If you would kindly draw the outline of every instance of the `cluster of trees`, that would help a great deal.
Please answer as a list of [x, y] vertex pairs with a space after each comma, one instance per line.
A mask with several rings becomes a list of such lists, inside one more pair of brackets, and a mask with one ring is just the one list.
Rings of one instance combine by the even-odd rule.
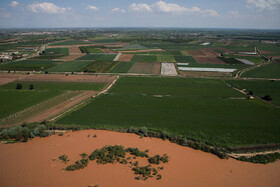
[[[21, 90], [23, 88], [22, 84], [18, 83], [16, 86], [17, 91], [18, 90]], [[29, 90], [34, 90], [34, 85], [32, 84], [29, 85]]]
[[[111, 146], [106, 146], [100, 149], [96, 149], [88, 156], [85, 152], [79, 155], [83, 158], [82, 159], [75, 162], [75, 164], [70, 165], [66, 167], [67, 172], [68, 171], [73, 171], [85, 168], [88, 164], [90, 160], [91, 161], [95, 160], [99, 164], [106, 164], [110, 163], [112, 164], [117, 163], [124, 164], [128, 164], [128, 159], [129, 160], [131, 160], [131, 157], [126, 157], [126, 153], [129, 153], [130, 155], [134, 155], [133, 159], [136, 159], [136, 157], [142, 157], [149, 158], [149, 155], [146, 153], [150, 151], [149, 150], [143, 151], [141, 151], [137, 148], [129, 148], [125, 149], [123, 146], [119, 145], [112, 146], [110, 145]], [[156, 176], [157, 180], [161, 179], [161, 175], [159, 173], [158, 175], [158, 170], [163, 170], [163, 167], [158, 167], [158, 169], [154, 168], [151, 167], [151, 165], [140, 167], [138, 161], [133, 162], [131, 161], [129, 163], [130, 164], [133, 171], [138, 175], [135, 179], [139, 180], [141, 179], [145, 180], [149, 178], [150, 177]], [[152, 157], [151, 156], [152, 160], [157, 159], [161, 162], [165, 163], [169, 161], [169, 156], [165, 154], [162, 157], [158, 155]], [[63, 162], [66, 163], [69, 161], [67, 155], [63, 155], [58, 158]], [[159, 164], [157, 160], [156, 161], [152, 161], [149, 163], [154, 164]]]
[[3, 129], [0, 136], [0, 139], [13, 139], [17, 141], [23, 141], [25, 142], [37, 136], [41, 137], [45, 137], [50, 135], [51, 134], [47, 131], [45, 130], [47, 129], [45, 125], [43, 124], [42, 124], [35, 126], [28, 126], [25, 124], [17, 126], [15, 126], [7, 129]]

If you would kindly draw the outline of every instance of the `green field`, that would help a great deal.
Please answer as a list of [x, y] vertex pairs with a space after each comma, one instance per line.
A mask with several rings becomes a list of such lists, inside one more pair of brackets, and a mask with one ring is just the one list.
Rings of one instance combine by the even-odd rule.
[[157, 56], [155, 55], [135, 55], [132, 59], [131, 61], [136, 62], [157, 62]]
[[106, 73], [110, 71], [118, 62], [114, 62], [100, 61], [96, 61], [94, 62], [89, 64], [81, 69], [80, 71], [86, 72], [99, 73]]
[[104, 61], [113, 61], [116, 56], [115, 54], [89, 54], [85, 56], [79, 58], [78, 60], [89, 60]]
[[20, 91], [15, 89], [13, 90], [1, 90], [0, 93], [0, 118], [3, 118], [9, 115], [19, 111], [36, 104], [48, 99], [49, 99], [62, 93], [63, 92], [57, 91]]
[[262, 78], [270, 78], [279, 79], [280, 77], [280, 64], [278, 63], [270, 63], [270, 64], [262, 66], [258, 68], [245, 72], [242, 76], [245, 77]]
[[56, 65], [56, 62], [49, 60], [23, 60], [25, 61], [20, 61], [4, 63], [0, 64], [0, 70], [8, 70], [15, 71], [13, 70], [22, 71], [43, 71], [47, 69], [48, 68], [52, 67]]
[[103, 53], [103, 51], [99, 48], [94, 47], [96, 46], [83, 46], [81, 47], [80, 48], [81, 52], [84, 53]]
[[255, 63], [262, 63], [266, 61], [261, 57], [255, 56], [245, 56], [231, 55], [224, 55], [230, 58], [236, 58], [245, 59]]
[[134, 63], [132, 62], [118, 62], [118, 64], [109, 72], [112, 73], [127, 73], [131, 67], [132, 67]]
[[47, 71], [52, 72], [75, 72], [79, 71], [84, 67], [85, 67], [90, 64], [94, 62], [92, 61], [65, 61], [67, 62], [63, 62], [63, 63], [51, 68], [47, 69]]
[[30, 85], [32, 85], [34, 86], [34, 90], [32, 91], [46, 91], [50, 90], [52, 91], [56, 90], [61, 91], [66, 91], [70, 90], [74, 91], [79, 90], [94, 90], [99, 91], [103, 89], [106, 85], [108, 83], [97, 83], [77, 82], [62, 82], [64, 83], [58, 82], [38, 82], [15, 81], [17, 82], [13, 82], [0, 86], [0, 91], [11, 90], [16, 90], [16, 86], [19, 82], [22, 86], [22, 90], [29, 90]]
[[176, 61], [176, 62], [183, 63], [196, 63], [196, 62], [192, 56], [174, 56]]
[[280, 82], [278, 81], [260, 80], [229, 80], [231, 81], [226, 81], [229, 83], [240, 89], [245, 89], [248, 91], [252, 91], [254, 95], [261, 97], [263, 97], [266, 95], [270, 95], [272, 99], [272, 101], [271, 102], [279, 106], [280, 106]]
[[48, 48], [50, 49], [46, 49], [44, 54], [40, 56], [33, 58], [34, 59], [58, 59], [63, 57], [69, 55], [69, 49], [67, 48]]
[[168, 55], [158, 55], [157, 58], [157, 62], [176, 62], [174, 56]]
[[280, 127], [279, 123], [274, 123], [280, 119], [280, 110], [259, 100], [235, 99], [230, 99], [233, 97], [246, 97], [225, 85], [222, 80], [161, 78], [122, 78], [111, 91], [109, 95], [103, 95], [95, 99], [86, 106], [72, 113], [57, 121], [58, 124], [79, 125], [87, 127], [100, 127], [104, 126], [119, 127], [145, 127], [167, 131], [214, 145], [223, 146], [241, 146], [257, 144], [279, 143], [280, 134], [279, 133]]

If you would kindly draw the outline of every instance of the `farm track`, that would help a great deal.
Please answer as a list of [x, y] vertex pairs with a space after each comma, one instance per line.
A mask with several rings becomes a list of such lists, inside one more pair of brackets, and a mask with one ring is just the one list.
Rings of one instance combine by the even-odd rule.
[[241, 156], [247, 157], [251, 157], [259, 155], [263, 155], [276, 153], [280, 153], [280, 150], [274, 150], [272, 151], [265, 151], [261, 152], [245, 153], [230, 153], [226, 154], [230, 157], [235, 158], [243, 157]]
[[48, 109], [43, 111], [36, 115], [26, 120], [26, 122], [30, 123], [35, 122], [39, 122], [50, 119], [50, 118], [60, 114], [61, 113], [76, 105], [85, 100], [97, 94], [99, 92], [95, 91], [85, 91], [80, 94], [70, 99], [68, 97], [67, 100], [56, 105]]

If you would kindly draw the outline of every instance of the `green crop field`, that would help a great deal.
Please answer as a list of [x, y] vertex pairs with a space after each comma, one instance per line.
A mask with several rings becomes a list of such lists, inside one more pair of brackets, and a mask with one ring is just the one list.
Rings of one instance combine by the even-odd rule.
[[161, 55], [157, 56], [157, 62], [176, 62], [174, 56], [166, 55]]
[[109, 72], [112, 73], [127, 73], [131, 67], [132, 67], [134, 63], [132, 62], [120, 62]]
[[255, 56], [245, 56], [231, 55], [224, 55], [231, 58], [236, 58], [245, 59], [255, 63], [262, 63], [266, 61], [261, 57]]
[[183, 63], [196, 63], [196, 62], [192, 56], [174, 56], [176, 61], [176, 62]]
[[89, 64], [93, 63], [93, 61], [68, 61], [66, 62], [65, 62], [54, 67], [47, 69], [47, 71], [52, 72], [75, 72], [79, 71], [84, 67], [85, 67]]
[[55, 91], [20, 91], [15, 89], [13, 90], [1, 90], [0, 93], [0, 118], [3, 118], [9, 115], [19, 111], [36, 104], [56, 96], [62, 93], [63, 92]]
[[136, 62], [157, 62], [157, 56], [153, 55], [135, 55], [132, 59], [131, 61]]
[[73, 112], [57, 121], [58, 124], [79, 125], [87, 127], [128, 127], [132, 126], [139, 127], [144, 127], [161, 130], [181, 135], [213, 145], [222, 146], [241, 146], [259, 144], [280, 143], [280, 124], [275, 122], [280, 121], [280, 110], [259, 100], [235, 99], [231, 98], [244, 98], [245, 96], [229, 87], [221, 80], [198, 79], [162, 78], [131, 78], [127, 77], [120, 80], [113, 88], [108, 95], [101, 95], [84, 107], [78, 110]]
[[4, 63], [0, 64], [0, 70], [8, 70], [15, 71], [13, 70], [22, 71], [42, 71], [48, 68], [52, 67], [56, 65], [56, 62], [49, 60], [23, 60], [25, 61], [20, 61]]
[[266, 95], [270, 95], [272, 99], [272, 101], [271, 102], [279, 106], [280, 106], [280, 82], [278, 81], [260, 80], [231, 80], [226, 82], [240, 89], [245, 89], [248, 91], [252, 91], [254, 95], [261, 97], [263, 97]]
[[63, 57], [69, 55], [69, 49], [67, 48], [50, 48], [45, 50], [45, 54], [42, 55], [34, 58], [32, 59], [58, 59]]
[[83, 46], [81, 47], [80, 48], [81, 52], [84, 53], [103, 53], [103, 51], [99, 48], [94, 47], [96, 46]]
[[89, 64], [80, 70], [81, 71], [85, 72], [100, 73], [106, 73], [110, 71], [118, 62], [112, 62], [100, 61], [96, 61], [94, 62], [90, 64]]
[[89, 54], [85, 56], [79, 58], [78, 60], [89, 60], [104, 61], [113, 61], [116, 56], [116, 54]]
[[15, 81], [17, 82], [13, 82], [0, 86], [0, 91], [11, 90], [16, 90], [16, 86], [19, 82], [22, 86], [22, 90], [29, 90], [30, 85], [33, 85], [35, 91], [48, 91], [48, 90], [52, 91], [56, 90], [61, 91], [66, 91], [70, 90], [74, 91], [79, 90], [94, 90], [99, 91], [103, 89], [106, 85], [108, 83], [98, 83], [78, 82], [40, 82], [36, 81], [38, 82], [31, 81], [33, 82], [19, 81]]
[[279, 79], [280, 77], [280, 64], [278, 63], [270, 63], [270, 64], [262, 66], [258, 68], [245, 72], [242, 76], [245, 77], [262, 78], [272, 78]]

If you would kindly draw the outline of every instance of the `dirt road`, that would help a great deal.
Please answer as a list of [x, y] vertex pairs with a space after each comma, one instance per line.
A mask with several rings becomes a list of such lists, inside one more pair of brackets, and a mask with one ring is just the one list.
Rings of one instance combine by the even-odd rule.
[[43, 111], [35, 116], [33, 116], [25, 121], [28, 123], [37, 122], [39, 122], [50, 119], [50, 118], [58, 115], [68, 110], [74, 106], [94, 96], [99, 92], [96, 91], [86, 91], [82, 93], [81, 94], [66, 101], [58, 104], [44, 111]]

